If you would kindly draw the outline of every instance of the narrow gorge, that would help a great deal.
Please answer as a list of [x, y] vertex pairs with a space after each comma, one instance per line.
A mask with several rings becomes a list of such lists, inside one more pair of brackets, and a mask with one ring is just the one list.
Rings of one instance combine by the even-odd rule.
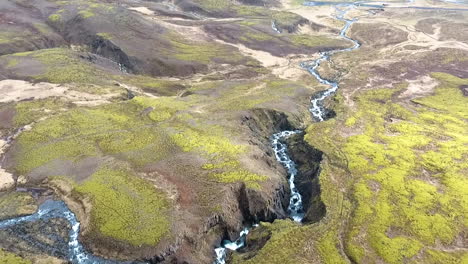
[[[316, 121], [320, 122], [324, 121], [330, 117], [329, 110], [324, 107], [324, 101], [329, 97], [334, 95], [339, 87], [339, 82], [324, 79], [318, 72], [318, 68], [322, 62], [329, 61], [332, 55], [341, 52], [348, 52], [360, 48], [359, 42], [347, 36], [347, 32], [352, 24], [358, 20], [345, 18], [347, 12], [355, 5], [339, 4], [335, 7], [337, 14], [334, 18], [345, 23], [339, 34], [339, 36], [353, 43], [352, 47], [343, 49], [321, 52], [318, 59], [301, 62], [300, 66], [306, 70], [321, 83], [330, 87], [326, 90], [319, 92], [310, 99], [310, 112]], [[288, 216], [294, 221], [300, 223], [303, 221], [306, 212], [303, 203], [303, 199], [300, 190], [297, 186], [297, 179], [298, 169], [296, 164], [288, 152], [287, 140], [294, 135], [305, 133], [301, 130], [284, 130], [271, 135], [271, 144], [278, 162], [286, 169], [290, 192], [290, 198], [287, 210]], [[228, 250], [235, 251], [246, 246], [246, 238], [249, 233], [250, 229], [255, 228], [258, 223], [250, 223], [239, 233], [239, 237], [236, 241], [223, 240], [221, 246], [215, 249], [216, 257], [215, 264], [225, 264]], [[318, 189], [314, 195], [320, 198], [320, 189], [318, 181], [319, 173], [317, 169], [314, 183], [310, 182], [301, 187], [309, 192], [313, 189]], [[311, 216], [316, 222], [325, 214], [324, 210], [315, 210], [316, 217]], [[279, 33], [274, 22], [272, 22], [272, 27]]]

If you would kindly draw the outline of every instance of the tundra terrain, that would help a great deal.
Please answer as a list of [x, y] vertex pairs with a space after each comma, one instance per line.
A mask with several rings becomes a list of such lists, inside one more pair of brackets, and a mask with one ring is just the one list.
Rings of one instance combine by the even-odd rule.
[[[24, 264], [69, 263], [268, 263], [468, 263], [468, 2], [430, 0], [371, 2], [305, 2], [294, 0], [5, 0], [0, 1], [0, 263]], [[297, 191], [301, 198], [300, 221], [291, 214], [291, 204]], [[295, 130], [291, 135], [275, 142], [274, 134]], [[235, 250], [230, 250], [226, 242], [244, 242]], [[278, 157], [277, 148], [287, 146], [284, 159]], [[238, 237], [245, 227], [250, 231]], [[294, 164], [294, 169], [282, 165]]]

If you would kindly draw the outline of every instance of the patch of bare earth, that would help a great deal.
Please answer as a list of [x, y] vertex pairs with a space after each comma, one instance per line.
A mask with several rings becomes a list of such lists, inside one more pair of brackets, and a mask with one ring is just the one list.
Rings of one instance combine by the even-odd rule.
[[107, 103], [109, 99], [118, 95], [116, 94], [112, 94], [100, 95], [90, 94], [73, 90], [68, 86], [43, 82], [37, 83], [33, 83], [21, 80], [16, 80], [9, 79], [0, 81], [0, 103], [14, 102], [23, 100], [42, 99], [50, 97], [63, 97], [79, 105], [90, 105], [92, 106]]
[[398, 97], [402, 98], [412, 98], [427, 95], [433, 92], [435, 87], [439, 84], [439, 82], [429, 76], [422, 76], [422, 77], [416, 80], [410, 81], [408, 86], [406, 90]]

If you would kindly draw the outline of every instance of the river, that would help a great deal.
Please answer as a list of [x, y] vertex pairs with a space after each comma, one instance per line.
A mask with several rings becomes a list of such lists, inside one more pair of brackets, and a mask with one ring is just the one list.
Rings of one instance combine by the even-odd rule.
[[[322, 84], [327, 85], [329, 88], [319, 93], [311, 98], [309, 111], [317, 122], [323, 122], [326, 118], [326, 112], [324, 106], [324, 100], [336, 93], [339, 87], [338, 82], [327, 80], [319, 75], [317, 70], [321, 63], [330, 59], [331, 55], [341, 52], [348, 52], [359, 48], [361, 44], [356, 40], [352, 39], [346, 35], [351, 25], [358, 20], [345, 18], [346, 13], [356, 5], [351, 4], [343, 4], [339, 3], [335, 7], [337, 13], [335, 19], [342, 21], [345, 23], [339, 34], [339, 36], [353, 43], [353, 47], [323, 52], [321, 52], [319, 58], [314, 60], [301, 62], [300, 66], [306, 70]], [[288, 181], [291, 194], [288, 209], [288, 215], [294, 221], [300, 223], [304, 217], [304, 210], [302, 201], [302, 197], [295, 185], [295, 177], [298, 171], [295, 162], [290, 158], [285, 140], [294, 134], [303, 133], [303, 130], [284, 130], [272, 135], [271, 140], [271, 144], [278, 162], [283, 165], [287, 172]], [[244, 228], [240, 233], [238, 239], [234, 241], [224, 240], [219, 248], [215, 248], [216, 257], [215, 264], [225, 264], [228, 250], [235, 251], [245, 246], [247, 236], [250, 230], [249, 226]], [[312, 6], [310, 1], [304, 4]], [[278, 31], [275, 24], [273, 30]]]

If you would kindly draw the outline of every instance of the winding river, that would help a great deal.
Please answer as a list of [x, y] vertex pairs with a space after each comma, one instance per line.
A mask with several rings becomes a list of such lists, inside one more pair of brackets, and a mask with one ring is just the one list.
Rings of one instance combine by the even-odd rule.
[[[329, 60], [332, 55], [341, 52], [348, 52], [360, 48], [360, 43], [356, 40], [350, 38], [346, 34], [351, 25], [357, 20], [353, 19], [346, 19], [345, 16], [348, 11], [356, 6], [352, 4], [338, 4], [335, 7], [337, 13], [335, 19], [345, 22], [345, 24], [341, 30], [339, 36], [353, 43], [353, 47], [323, 52], [321, 52], [319, 58], [314, 60], [301, 62], [300, 66], [306, 70], [322, 84], [327, 85], [329, 88], [317, 94], [311, 98], [311, 104], [309, 110], [316, 121], [320, 122], [326, 120], [326, 112], [324, 106], [324, 100], [328, 97], [336, 93], [339, 87], [338, 82], [328, 80], [320, 76], [317, 70], [321, 63]], [[278, 162], [283, 165], [287, 171], [290, 190], [291, 194], [290, 201], [288, 208], [288, 214], [291, 219], [298, 223], [302, 222], [304, 215], [304, 210], [302, 201], [302, 197], [295, 185], [295, 178], [298, 171], [295, 163], [288, 154], [288, 149], [285, 140], [289, 137], [295, 134], [303, 133], [303, 130], [285, 130], [272, 135], [271, 140], [271, 144]], [[225, 264], [228, 250], [235, 251], [245, 246], [247, 236], [249, 232], [250, 228], [246, 227], [240, 233], [238, 239], [234, 241], [224, 240], [219, 248], [215, 248], [216, 257], [215, 264]], [[279, 32], [273, 21], [272, 26], [274, 31]], [[311, 2], [306, 2], [307, 5], [313, 6]]]

